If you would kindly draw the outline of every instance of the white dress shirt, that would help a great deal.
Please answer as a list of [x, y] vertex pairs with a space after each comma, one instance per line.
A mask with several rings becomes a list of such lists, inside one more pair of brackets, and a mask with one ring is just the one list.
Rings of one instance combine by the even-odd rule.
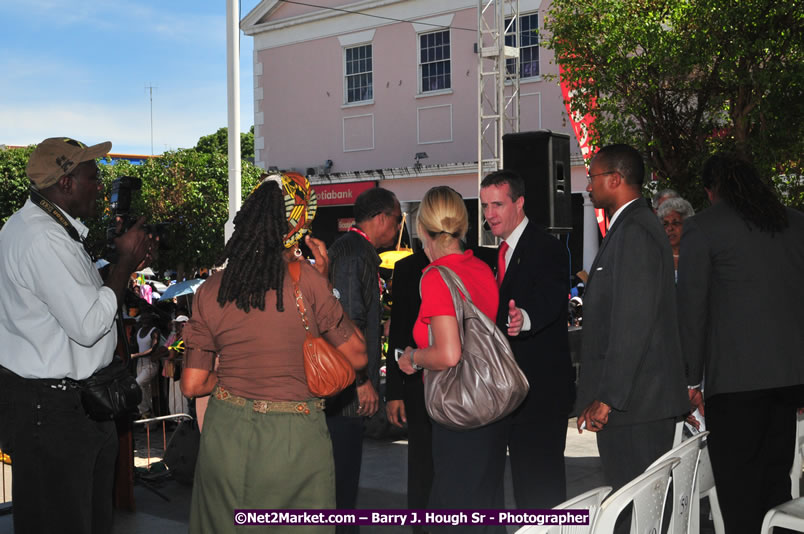
[[[102, 279], [83, 246], [68, 235], [67, 230], [28, 199], [24, 206], [9, 219], [0, 231], [0, 360], [0, 365], [25, 378], [61, 378], [84, 379], [111, 362], [117, 339], [115, 324], [117, 301], [114, 291], [102, 285]], [[83, 239], [88, 232], [87, 227], [61, 210]]]
[[[508, 245], [509, 247], [505, 255], [506, 274], [508, 271], [508, 267], [515, 249], [529, 221], [528, 217], [526, 215], [523, 219], [511, 233], [508, 238], [504, 240]], [[523, 325], [520, 331], [528, 331], [531, 327], [531, 323], [528, 315], [525, 309], [520, 308], [523, 318]], [[501, 306], [508, 308], [508, 302], [501, 303]]]
[[637, 197], [626, 203], [621, 206], [613, 215], [610, 219], [608, 224], [608, 228], [612, 227], [616, 220], [625, 208], [637, 200], [643, 199], [641, 197]]

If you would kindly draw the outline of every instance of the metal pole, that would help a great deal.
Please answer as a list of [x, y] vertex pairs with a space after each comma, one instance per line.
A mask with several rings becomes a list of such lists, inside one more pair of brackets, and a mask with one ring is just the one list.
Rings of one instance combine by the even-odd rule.
[[229, 189], [229, 217], [225, 226], [225, 236], [226, 242], [232, 236], [234, 229], [233, 220], [241, 204], [241, 162], [240, 139], [240, 88], [239, 77], [240, 73], [239, 64], [240, 49], [239, 44], [239, 2], [235, 0], [227, 0], [227, 86], [228, 108], [228, 167]]

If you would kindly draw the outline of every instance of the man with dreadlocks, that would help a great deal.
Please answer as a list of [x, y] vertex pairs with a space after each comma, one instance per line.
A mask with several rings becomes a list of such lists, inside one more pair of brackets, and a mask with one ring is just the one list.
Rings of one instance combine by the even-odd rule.
[[795, 440], [796, 409], [804, 403], [804, 287], [798, 282], [804, 270], [804, 214], [784, 207], [750, 164], [733, 155], [714, 155], [703, 165], [703, 184], [713, 206], [684, 221], [678, 277], [678, 311], [682, 346], [689, 370], [690, 397], [696, 407], [701, 405], [701, 385], [705, 380], [705, 408], [710, 456], [727, 533], [759, 532], [765, 511], [791, 498], [790, 476]]
[[[305, 178], [295, 173], [267, 176], [244, 203], [234, 220], [235, 231], [225, 248], [221, 262], [229, 261], [225, 269], [210, 276], [195, 295], [192, 318], [184, 326], [185, 364], [180, 389], [188, 398], [212, 393], [206, 413], [194, 483], [190, 515], [190, 532], [235, 532], [232, 513], [235, 508], [286, 509], [330, 509], [335, 507], [335, 486], [332, 447], [328, 438], [322, 399], [313, 398], [306, 381], [302, 351], [306, 330], [296, 309], [292, 279], [288, 274], [289, 262], [300, 262], [299, 282], [312, 335], [321, 335], [345, 355], [356, 370], [366, 365], [365, 345], [361, 336], [329, 288], [326, 278], [301, 258], [297, 248], [315, 212], [315, 194]], [[335, 528], [330, 526], [309, 526], [304, 532], [331, 533]], [[277, 526], [271, 532], [297, 531], [299, 527]], [[307, 243], [316, 253], [319, 244], [307, 236]], [[214, 369], [215, 354], [219, 354], [219, 367]]]

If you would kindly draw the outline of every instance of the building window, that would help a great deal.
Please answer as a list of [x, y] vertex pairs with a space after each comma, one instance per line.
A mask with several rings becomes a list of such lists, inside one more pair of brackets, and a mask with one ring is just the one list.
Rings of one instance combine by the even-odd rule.
[[[519, 65], [519, 75], [521, 79], [533, 78], [540, 76], [539, 63], [539, 36], [538, 13], [519, 16], [518, 20], [520, 28], [518, 33], [520, 42], [519, 43], [520, 50]], [[506, 35], [505, 40], [507, 46], [516, 46], [514, 35]], [[506, 61], [508, 72], [513, 73], [516, 59], [508, 59]], [[506, 19], [506, 27], [511, 23], [511, 19]], [[516, 25], [512, 26], [513, 33], [516, 33]]]
[[419, 58], [420, 92], [423, 93], [442, 90], [451, 88], [450, 41], [450, 30], [445, 30], [419, 34]]
[[369, 101], [373, 99], [372, 47], [372, 44], [366, 44], [345, 49], [346, 97], [346, 103]]

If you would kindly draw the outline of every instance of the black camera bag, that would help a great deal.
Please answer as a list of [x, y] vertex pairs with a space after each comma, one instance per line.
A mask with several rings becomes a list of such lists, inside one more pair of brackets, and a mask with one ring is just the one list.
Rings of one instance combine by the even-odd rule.
[[97, 371], [89, 378], [79, 381], [83, 407], [91, 419], [99, 421], [112, 420], [127, 415], [137, 413], [137, 408], [142, 399], [142, 391], [136, 381], [120, 358], [116, 356], [108, 366]]

